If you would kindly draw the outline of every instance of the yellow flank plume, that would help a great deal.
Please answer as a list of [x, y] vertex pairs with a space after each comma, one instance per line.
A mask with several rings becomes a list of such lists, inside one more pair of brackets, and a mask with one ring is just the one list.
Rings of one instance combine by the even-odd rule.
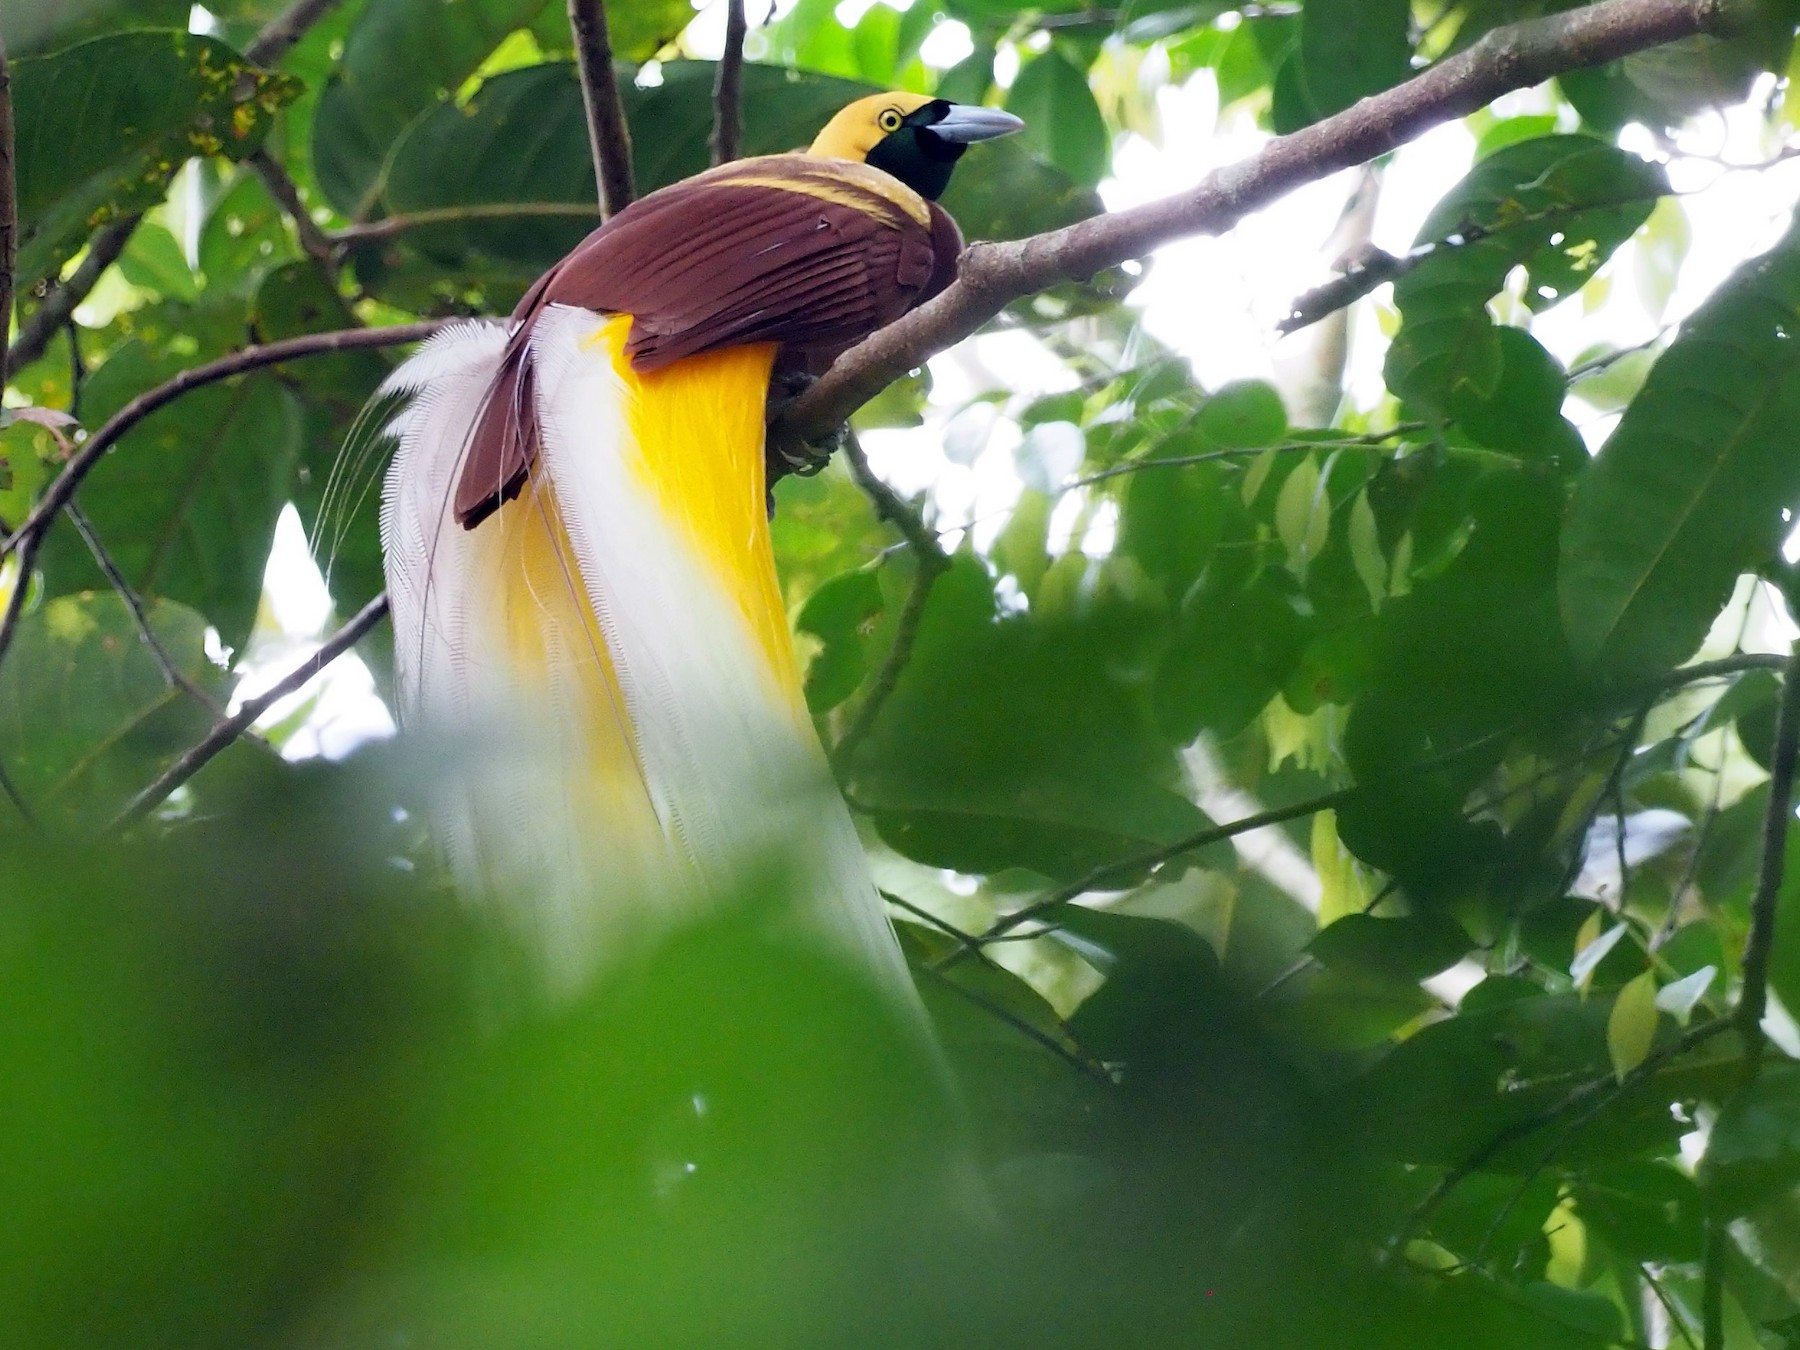
[[627, 710], [606, 641], [587, 599], [576, 559], [558, 510], [553, 487], [542, 475], [533, 474], [517, 498], [501, 507], [496, 523], [503, 555], [500, 570], [506, 639], [516, 675], [542, 699], [569, 698], [588, 725], [587, 743], [592, 771], [585, 781], [596, 799], [578, 805], [579, 812], [597, 812], [619, 838], [660, 838], [655, 810], [647, 794]]
[[716, 581], [732, 610], [741, 617], [765, 660], [768, 677], [803, 717], [804, 697], [774, 563], [767, 514], [764, 454], [765, 403], [775, 352], [773, 343], [739, 346], [689, 357], [653, 373], [633, 372], [624, 348], [631, 318], [622, 315], [607, 322], [599, 336], [628, 395], [627, 413], [637, 473], [673, 527], [685, 538], [702, 569]]

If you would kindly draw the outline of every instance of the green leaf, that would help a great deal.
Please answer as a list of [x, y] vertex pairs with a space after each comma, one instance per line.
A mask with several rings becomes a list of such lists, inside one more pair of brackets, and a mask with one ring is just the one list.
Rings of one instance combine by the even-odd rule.
[[180, 244], [166, 227], [146, 221], [135, 230], [118, 264], [121, 274], [133, 285], [172, 300], [191, 301], [198, 297], [199, 285]]
[[1616, 995], [1607, 1023], [1607, 1044], [1615, 1076], [1620, 1082], [1646, 1059], [1655, 1040], [1658, 1017], [1656, 976], [1653, 971], [1647, 970], [1625, 984]]
[[[22, 616], [8, 661], [0, 671], [0, 742], [7, 746], [6, 769], [37, 815], [62, 823], [102, 824], [211, 723], [212, 713], [171, 685], [119, 596], [109, 592], [61, 596]], [[206, 619], [191, 609], [164, 600], [149, 605], [148, 622], [183, 673], [204, 688], [222, 692], [222, 674], [205, 656]]]
[[1800, 464], [1790, 452], [1789, 430], [1800, 416], [1800, 238], [1791, 232], [1772, 252], [1745, 265], [1691, 318], [1661, 358], [1575, 493], [1563, 534], [1558, 586], [1561, 615], [1575, 653], [1607, 674], [1641, 678], [1677, 664], [1698, 646], [1739, 574], [1774, 556], [1787, 529], [1782, 513], [1800, 496]]
[[798, 615], [794, 626], [802, 633], [812, 634], [823, 644], [806, 667], [805, 692], [809, 709], [816, 715], [829, 711], [854, 693], [867, 673], [867, 647], [874, 623], [886, 611], [879, 574], [874, 569], [861, 569], [830, 579], [811, 594]]
[[300, 254], [288, 231], [280, 207], [271, 199], [260, 177], [253, 172], [242, 172], [209, 212], [201, 232], [198, 254], [199, 267], [209, 287], [227, 288], [244, 295], [253, 290], [268, 269], [296, 259]]
[[456, 90], [511, 31], [530, 23], [547, 0], [463, 0], [451, 5], [438, 0], [368, 0], [347, 39], [339, 64], [320, 98], [313, 125], [312, 155], [318, 182], [328, 201], [346, 215], [358, 215], [366, 197], [378, 186], [383, 164], [400, 133], [417, 117]]
[[[679, 38], [696, 13], [690, 0], [632, 0], [627, 4], [610, 4], [606, 12], [609, 40], [617, 59], [632, 62], [648, 59], [663, 47]], [[572, 52], [573, 45], [566, 4], [547, 3], [530, 27], [545, 50], [563, 54]]]
[[[301, 444], [301, 409], [292, 394], [270, 375], [255, 375], [236, 383], [205, 386], [159, 411], [129, 432], [84, 485], [81, 502], [127, 579], [143, 594], [181, 601], [207, 615], [228, 647], [242, 649], [259, 605], [264, 571], [278, 513], [293, 494]], [[99, 412], [158, 382], [168, 367], [135, 342], [122, 347], [92, 379], [89, 404]], [[64, 535], [46, 555], [46, 571], [91, 583], [94, 577], [79, 542]], [[81, 563], [58, 568], [57, 558], [72, 556]]]
[[1725, 1103], [1711, 1133], [1697, 1177], [1712, 1203], [1728, 1215], [1740, 1213], [1800, 1180], [1800, 1067], [1782, 1063], [1769, 1068]]
[[1220, 447], [1230, 449], [1254, 449], [1278, 444], [1289, 431], [1286, 410], [1278, 391], [1266, 382], [1245, 380], [1228, 383], [1209, 396], [1194, 419], [1194, 426], [1207, 440]]
[[1019, 137], [1040, 158], [1062, 170], [1078, 184], [1093, 188], [1107, 172], [1110, 160], [1110, 136], [1084, 72], [1054, 48], [1023, 66], [1008, 93], [1005, 108], [1025, 121], [1026, 127]]
[[1386, 920], [1365, 914], [1348, 914], [1320, 931], [1307, 948], [1323, 965], [1367, 972], [1404, 982], [1417, 982], [1451, 967], [1472, 949], [1475, 943], [1455, 921], [1440, 915], [1419, 915]]
[[[496, 267], [521, 286], [572, 248], [596, 223], [593, 173], [579, 84], [572, 64], [546, 64], [504, 73], [486, 81], [465, 106], [444, 104], [424, 115], [399, 138], [387, 170], [381, 205], [387, 215], [429, 212], [466, 217], [408, 231], [401, 238], [442, 267], [492, 273]], [[943, 201], [971, 238], [1012, 238], [1067, 224], [1100, 210], [1096, 196], [1037, 160], [1013, 138], [975, 148], [955, 175]], [[632, 125], [656, 130], [634, 137], [634, 166], [640, 194], [667, 185], [708, 167], [714, 67], [710, 62], [665, 62], [660, 86], [642, 89], [627, 83], [621, 92]], [[852, 81], [758, 65], [744, 67], [744, 153], [774, 154], [806, 145], [841, 106], [876, 90]], [[508, 205], [521, 208], [511, 217], [490, 213]], [[490, 211], [489, 216], [469, 218], [467, 208]]]
[[1546, 309], [1576, 292], [1648, 216], [1667, 183], [1660, 168], [1605, 143], [1584, 136], [1548, 136], [1504, 147], [1479, 163], [1435, 207], [1417, 235], [1416, 246], [1432, 251], [1395, 283], [1394, 300], [1404, 319], [1384, 367], [1389, 388], [1421, 411], [1450, 416], [1455, 400], [1492, 399], [1507, 359], [1485, 304], [1502, 290], [1515, 266], [1526, 268], [1526, 305], [1534, 311]]
[[1411, 72], [1410, 0], [1309, 0], [1300, 17], [1300, 68], [1309, 100], [1319, 116], [1333, 114], [1405, 80]]
[[197, 155], [246, 156], [259, 147], [278, 108], [298, 94], [296, 81], [254, 68], [222, 42], [184, 32], [142, 31], [94, 39], [50, 56], [17, 61], [13, 74], [14, 111], [18, 132], [16, 169], [20, 234], [17, 266], [20, 278], [37, 279], [57, 269], [96, 224], [114, 215], [145, 209], [163, 196], [170, 175], [187, 158]]

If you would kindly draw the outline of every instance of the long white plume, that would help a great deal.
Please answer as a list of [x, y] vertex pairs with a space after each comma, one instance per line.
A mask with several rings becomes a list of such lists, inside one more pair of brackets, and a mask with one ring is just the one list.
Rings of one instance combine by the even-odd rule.
[[[530, 338], [543, 452], [524, 494], [472, 532], [454, 520], [450, 503], [475, 416], [498, 368], [507, 330], [498, 324], [465, 324], [438, 335], [390, 379], [387, 391], [414, 395], [390, 429], [400, 445], [388, 477], [382, 524], [395, 629], [399, 713], [406, 726], [458, 737], [465, 751], [439, 779], [432, 806], [436, 829], [465, 888], [527, 897], [522, 920], [572, 976], [590, 966], [613, 934], [728, 887], [744, 866], [778, 849], [796, 872], [793, 914], [911, 1000], [912, 987], [849, 817], [804, 715], [728, 591], [644, 477], [630, 419], [631, 392], [608, 356], [598, 315], [554, 306], [537, 319]], [[743, 484], [760, 508], [761, 484]]]

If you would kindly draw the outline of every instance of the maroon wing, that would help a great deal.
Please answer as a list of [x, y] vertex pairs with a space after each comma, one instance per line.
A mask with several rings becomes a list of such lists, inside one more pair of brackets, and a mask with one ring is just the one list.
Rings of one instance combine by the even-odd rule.
[[892, 320], [947, 283], [961, 239], [949, 217], [933, 205], [926, 227], [891, 198], [869, 188], [864, 177], [834, 171], [832, 161], [777, 155], [727, 166], [649, 195], [604, 224], [534, 285], [515, 311], [516, 326], [493, 390], [476, 427], [457, 491], [457, 517], [470, 529], [519, 490], [536, 450], [538, 435], [527, 337], [543, 306], [560, 304], [634, 316], [626, 348], [636, 370], [653, 370], [688, 356], [730, 345], [771, 342], [799, 352], [835, 354]]

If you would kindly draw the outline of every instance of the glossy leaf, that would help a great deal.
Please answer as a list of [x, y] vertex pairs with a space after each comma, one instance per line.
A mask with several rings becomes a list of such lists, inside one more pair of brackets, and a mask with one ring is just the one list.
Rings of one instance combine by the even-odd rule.
[[1607, 1023], [1607, 1044], [1615, 1075], [1621, 1081], [1647, 1058], [1655, 1039], [1658, 1018], [1657, 983], [1654, 972], [1647, 970], [1625, 984], [1615, 998]]
[[[39, 816], [62, 824], [102, 825], [168, 761], [210, 725], [212, 713], [172, 685], [121, 600], [109, 591], [57, 597], [23, 617], [7, 664], [0, 671], [0, 738], [7, 747], [6, 766], [20, 794]], [[160, 600], [150, 606], [147, 620], [184, 675], [218, 694], [223, 690], [222, 673], [204, 656], [206, 621], [199, 613], [175, 603]]]
[[1548, 308], [1576, 291], [1647, 218], [1666, 183], [1659, 168], [1603, 142], [1580, 136], [1549, 136], [1510, 145], [1484, 159], [1431, 211], [1414, 245], [1432, 250], [1395, 283], [1394, 300], [1404, 320], [1385, 362], [1389, 387], [1423, 412], [1450, 413], [1455, 400], [1491, 399], [1499, 385], [1506, 357], [1486, 306], [1516, 266], [1526, 268], [1525, 302], [1533, 311]]
[[[388, 168], [381, 205], [388, 214], [444, 213], [453, 220], [407, 231], [405, 240], [443, 264], [501, 266], [522, 284], [563, 254], [595, 225], [593, 173], [580, 90], [573, 66], [549, 63], [488, 79], [465, 107], [442, 106], [424, 116], [398, 141]], [[975, 148], [943, 198], [970, 237], [1007, 238], [1072, 222], [1100, 209], [1093, 195], [1041, 163], [1011, 139]], [[708, 167], [714, 69], [709, 62], [670, 62], [662, 66], [662, 83], [654, 88], [624, 87], [627, 112], [634, 124], [657, 129], [634, 140], [634, 165], [640, 194], [668, 184]], [[744, 68], [744, 152], [750, 154], [780, 153], [805, 146], [840, 106], [875, 90], [846, 80], [754, 65]], [[519, 207], [517, 214], [455, 220], [470, 208], [491, 210], [506, 205]]]
[[1404, 80], [1410, 74], [1411, 42], [1410, 38], [1411, 4], [1406, 0], [1309, 0], [1300, 19], [1300, 70], [1310, 102], [1320, 116], [1332, 114]]
[[278, 109], [299, 91], [294, 81], [253, 68], [221, 41], [177, 31], [143, 31], [104, 36], [50, 56], [19, 61], [13, 73], [13, 97], [19, 134], [16, 166], [20, 236], [17, 266], [21, 277], [37, 279], [61, 264], [93, 225], [110, 216], [143, 209], [161, 198], [170, 175], [189, 156], [222, 154], [242, 158], [259, 147]]
[[1675, 344], [1662, 357], [1575, 494], [1562, 537], [1558, 590], [1562, 618], [1575, 654], [1607, 675], [1642, 677], [1680, 662], [1697, 647], [1739, 573], [1773, 557], [1786, 530], [1781, 508], [1800, 497], [1800, 468], [1788, 450], [1787, 430], [1800, 415], [1800, 357], [1800, 240], [1790, 235], [1776, 249], [1740, 269], [1684, 326]]
[[1055, 49], [1025, 64], [1008, 93], [1005, 107], [1027, 123], [1019, 138], [1041, 158], [1059, 168], [1077, 183], [1090, 188], [1096, 185], [1109, 167], [1110, 137], [1084, 73]]
[[[261, 598], [263, 575], [278, 513], [293, 493], [301, 445], [301, 412], [293, 395], [271, 376], [257, 375], [237, 383], [210, 385], [163, 409], [129, 433], [84, 487], [81, 503], [127, 578], [143, 594], [181, 601], [207, 616], [229, 648], [242, 649]], [[120, 350], [93, 382], [90, 399], [97, 412], [154, 382], [166, 367], [140, 346]], [[46, 564], [66, 587], [103, 585], [77, 540], [65, 535], [56, 546], [67, 565]]]
[[349, 34], [338, 65], [322, 95], [314, 118], [312, 157], [325, 198], [346, 215], [357, 215], [373, 190], [378, 190], [384, 162], [398, 135], [417, 117], [459, 87], [508, 33], [528, 23], [544, 8], [545, 0], [470, 0], [450, 6], [435, 0], [368, 0]]

